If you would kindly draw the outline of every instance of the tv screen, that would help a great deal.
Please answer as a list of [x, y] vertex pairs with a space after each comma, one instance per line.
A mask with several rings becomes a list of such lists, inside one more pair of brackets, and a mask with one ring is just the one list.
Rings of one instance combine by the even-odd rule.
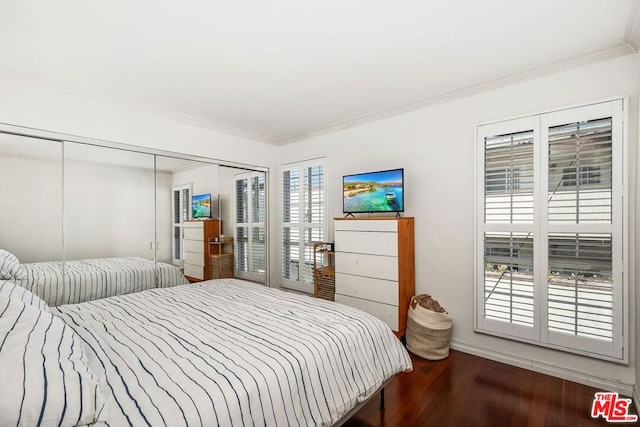
[[211, 218], [211, 194], [202, 194], [200, 195], [194, 195], [192, 198], [192, 218]]
[[343, 176], [343, 213], [404, 212], [404, 201], [403, 197], [404, 185], [403, 169], [388, 170], [350, 175]]

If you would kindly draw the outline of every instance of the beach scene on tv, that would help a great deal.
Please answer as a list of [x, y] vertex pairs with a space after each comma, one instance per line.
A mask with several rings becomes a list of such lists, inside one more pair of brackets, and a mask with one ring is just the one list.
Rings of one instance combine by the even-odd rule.
[[348, 213], [385, 212], [383, 211], [398, 212], [403, 211], [403, 169], [384, 171], [345, 176], [343, 179], [343, 195], [344, 199], [343, 212]]
[[207, 218], [211, 216], [211, 194], [204, 194], [202, 195], [194, 195], [192, 198], [192, 218]]

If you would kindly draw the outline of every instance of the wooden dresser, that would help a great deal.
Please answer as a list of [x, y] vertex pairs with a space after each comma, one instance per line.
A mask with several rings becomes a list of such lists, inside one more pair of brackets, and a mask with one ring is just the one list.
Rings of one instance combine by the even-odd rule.
[[184, 247], [185, 253], [184, 274], [189, 281], [195, 281], [208, 280], [212, 278], [211, 269], [211, 261], [209, 243], [212, 238], [219, 237], [220, 231], [220, 220], [202, 220], [200, 221], [188, 221], [184, 222]]
[[404, 335], [406, 328], [406, 319], [409, 303], [415, 292], [414, 241], [414, 217], [372, 217], [370, 218], [336, 218], [334, 223], [335, 235], [335, 301], [358, 308], [383, 320], [399, 337]]

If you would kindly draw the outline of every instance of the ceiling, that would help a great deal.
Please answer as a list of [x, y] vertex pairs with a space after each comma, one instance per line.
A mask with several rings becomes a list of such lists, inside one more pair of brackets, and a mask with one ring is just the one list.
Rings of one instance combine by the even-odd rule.
[[220, 130], [271, 143], [285, 143], [390, 115], [540, 73], [636, 51], [640, 35], [638, 0], [458, 0], [454, 1], [416, 0], [393, 2], [386, 0], [328, 0], [313, 3], [296, 0], [263, 1], [167, 0], [115, 0], [100, 2], [81, 0], [0, 0], [0, 72], [16, 74], [60, 87], [143, 106]]

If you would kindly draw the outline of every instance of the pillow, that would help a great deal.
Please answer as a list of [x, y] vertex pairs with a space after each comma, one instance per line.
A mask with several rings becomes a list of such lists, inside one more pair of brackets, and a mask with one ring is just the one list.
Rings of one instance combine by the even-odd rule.
[[18, 258], [14, 255], [6, 250], [0, 249], [0, 279], [10, 279], [14, 278], [19, 279], [26, 279], [27, 275], [25, 271], [20, 268], [20, 264]]
[[40, 310], [48, 312], [50, 311], [49, 307], [47, 303], [31, 292], [15, 283], [8, 281], [0, 280], [0, 295], [10, 298], [20, 300], [26, 304], [34, 306]]
[[15, 299], [0, 296], [0, 376], [3, 385], [0, 389], [0, 425], [22, 425], [67, 426], [83, 425], [106, 420], [106, 407], [98, 376], [90, 370], [81, 338], [58, 317]]

